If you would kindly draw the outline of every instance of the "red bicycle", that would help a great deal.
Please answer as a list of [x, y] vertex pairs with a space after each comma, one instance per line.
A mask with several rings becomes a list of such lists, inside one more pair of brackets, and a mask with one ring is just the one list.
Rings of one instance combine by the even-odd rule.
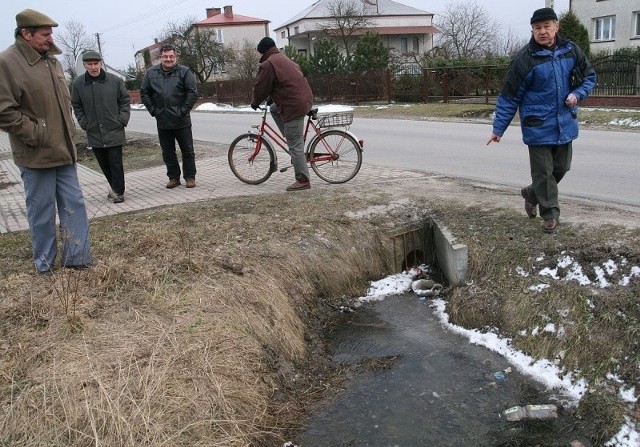
[[[317, 176], [329, 183], [335, 184], [344, 183], [352, 179], [359, 172], [362, 162], [363, 142], [348, 130], [353, 120], [353, 114], [341, 112], [318, 116], [318, 108], [314, 108], [308, 113], [304, 132], [305, 152], [308, 163]], [[231, 143], [228, 153], [228, 160], [231, 170], [238, 179], [249, 184], [259, 184], [265, 182], [278, 168], [278, 161], [274, 146], [278, 146], [290, 156], [285, 137], [267, 122], [268, 107], [259, 107], [263, 111], [261, 123], [252, 127], [257, 130], [240, 135]], [[279, 171], [285, 172], [292, 165], [288, 165]]]

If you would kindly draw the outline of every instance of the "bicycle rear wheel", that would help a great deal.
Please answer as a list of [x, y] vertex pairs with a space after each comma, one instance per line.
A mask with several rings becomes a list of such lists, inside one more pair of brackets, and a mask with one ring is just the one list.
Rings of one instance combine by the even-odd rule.
[[316, 140], [313, 141], [309, 150], [309, 160], [313, 171], [324, 181], [335, 184], [344, 183], [352, 179], [358, 172], [362, 163], [362, 150], [359, 144], [353, 136], [348, 133], [341, 130], [332, 129], [321, 133]]
[[[263, 138], [259, 139], [258, 135], [250, 133], [246, 133], [237, 137], [230, 145], [228, 153], [228, 162], [233, 173], [240, 181], [250, 184], [259, 184], [265, 182], [271, 175], [275, 169], [275, 158], [273, 150], [270, 144]], [[260, 142], [260, 150], [257, 151], [258, 142]]]

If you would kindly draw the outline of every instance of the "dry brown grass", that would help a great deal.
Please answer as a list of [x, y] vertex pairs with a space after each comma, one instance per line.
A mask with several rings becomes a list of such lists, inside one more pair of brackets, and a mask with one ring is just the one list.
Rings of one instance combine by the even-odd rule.
[[[110, 445], [115, 446], [204, 445], [213, 446], [276, 445], [297, 422], [302, 403], [319, 390], [308, 376], [309, 364], [321, 369], [324, 362], [317, 335], [330, 313], [321, 311], [346, 300], [341, 295], [358, 294], [366, 287], [367, 280], [388, 272], [385, 253], [371, 228], [344, 218], [340, 212], [311, 204], [300, 197], [279, 198], [278, 214], [274, 215], [269, 199], [259, 203], [239, 199], [108, 218], [92, 223], [93, 252], [98, 264], [88, 271], [57, 269], [53, 277], [33, 277], [27, 233], [3, 235], [1, 250], [3, 259], [18, 250], [13, 263], [3, 263], [0, 272], [2, 279], [0, 389], [3, 405], [0, 427], [1, 445]], [[65, 303], [72, 299], [76, 307], [72, 311]]]
[[[498, 328], [502, 334], [513, 337], [514, 346], [533, 356], [557, 360], [568, 371], [576, 371], [588, 380], [592, 391], [579, 408], [586, 425], [591, 424], [594, 442], [605, 439], [619, 428], [621, 413], [630, 410], [621, 403], [607, 373], [614, 372], [628, 384], [640, 390], [638, 333], [640, 328], [639, 283], [600, 290], [549, 280], [553, 287], [535, 295], [527, 289], [538, 280], [517, 275], [517, 266], [530, 271], [544, 267], [535, 260], [542, 252], [548, 262], [567, 250], [587, 268], [611, 258], [626, 257], [631, 264], [640, 265], [639, 230], [562, 226], [560, 233], [550, 238], [541, 234], [538, 222], [510, 210], [471, 206], [427, 194], [415, 198], [401, 213], [373, 216], [356, 221], [345, 217], [346, 212], [389, 203], [393, 199], [380, 187], [361, 191], [337, 192], [330, 197], [289, 194], [222, 200], [105, 218], [91, 222], [92, 248], [98, 265], [88, 271], [57, 270], [52, 278], [34, 276], [28, 233], [0, 235], [0, 418], [0, 445], [119, 446], [274, 446], [284, 441], [303, 421], [305, 403], [331, 391], [337, 371], [326, 357], [321, 337], [336, 308], [363, 294], [370, 280], [391, 272], [386, 235], [410, 216], [432, 217], [447, 225], [456, 238], [470, 247], [470, 284], [447, 290], [448, 309], [452, 322], [468, 328]], [[565, 337], [531, 336], [531, 330], [549, 322], [565, 325]], [[144, 163], [159, 158], [152, 150]]]

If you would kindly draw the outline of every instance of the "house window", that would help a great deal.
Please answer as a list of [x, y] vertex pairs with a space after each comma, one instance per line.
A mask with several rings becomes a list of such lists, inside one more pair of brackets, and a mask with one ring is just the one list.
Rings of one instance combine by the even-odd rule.
[[403, 54], [408, 52], [408, 39], [404, 37], [400, 38], [400, 52], [403, 53]]
[[286, 36], [284, 29], [282, 32], [281, 30], [280, 37], [284, 39]]
[[299, 26], [295, 26], [294, 29], [294, 33], [295, 35], [299, 34]]
[[223, 30], [221, 29], [216, 29], [216, 42], [219, 43], [224, 43], [223, 34]]
[[640, 11], [634, 13], [634, 21], [635, 25], [634, 30], [635, 30], [634, 35], [634, 37], [640, 37]]
[[416, 37], [411, 38], [401, 37], [400, 40], [400, 52], [404, 54], [412, 52], [413, 53], [419, 53], [419, 39]]
[[600, 41], [615, 40], [615, 16], [608, 16], [594, 19], [595, 28], [594, 33], [594, 41]]

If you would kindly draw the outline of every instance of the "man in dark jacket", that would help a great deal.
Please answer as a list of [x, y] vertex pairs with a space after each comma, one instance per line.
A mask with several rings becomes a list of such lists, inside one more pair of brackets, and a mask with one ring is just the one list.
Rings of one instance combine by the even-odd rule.
[[265, 37], [258, 43], [257, 50], [262, 56], [260, 60], [260, 65], [254, 86], [251, 106], [254, 110], [270, 96], [273, 101], [271, 112], [274, 120], [285, 137], [290, 151], [295, 175], [295, 182], [285, 189], [289, 191], [305, 190], [310, 188], [309, 173], [304, 148], [304, 118], [311, 109], [313, 102], [313, 97], [311, 89], [299, 66], [276, 48], [275, 43], [270, 37]]
[[169, 179], [166, 188], [174, 188], [180, 185], [181, 168], [177, 158], [175, 144], [177, 139], [182, 155], [183, 168], [182, 172], [188, 189], [196, 186], [195, 178], [196, 169], [190, 113], [198, 98], [196, 81], [195, 77], [188, 67], [177, 64], [177, 60], [174, 46], [166, 45], [160, 48], [161, 63], [148, 70], [142, 82], [140, 91], [143, 103], [150, 114], [156, 118], [159, 140]]
[[74, 80], [72, 88], [72, 106], [80, 127], [86, 132], [88, 144], [92, 149], [104, 175], [110, 186], [108, 197], [115, 203], [124, 202], [125, 181], [122, 154], [122, 148], [126, 140], [125, 129], [130, 117], [130, 103], [129, 96], [123, 81], [113, 74], [105, 72], [102, 66], [102, 56], [96, 51], [86, 51], [82, 56], [83, 64], [86, 72]]
[[14, 161], [20, 171], [23, 184], [35, 266], [41, 274], [51, 274], [58, 253], [57, 242], [56, 209], [62, 238], [62, 266], [74, 268], [89, 267], [92, 263], [89, 235], [89, 224], [83, 196], [77, 173], [77, 154], [73, 139], [75, 127], [71, 110], [70, 95], [61, 64], [55, 56], [62, 53], [54, 44], [52, 27], [59, 26], [51, 18], [35, 10], [25, 9], [16, 15], [15, 43], [0, 53], [0, 129], [8, 133]]
[[[543, 232], [556, 233], [559, 222], [560, 209], [558, 199], [558, 184], [570, 168], [572, 156], [572, 141], [578, 137], [577, 103], [586, 97], [595, 85], [596, 75], [584, 53], [575, 43], [558, 34], [559, 26], [556, 14], [552, 8], [542, 8], [535, 11], [531, 19], [532, 37], [529, 43], [517, 53], [511, 62], [505, 81], [497, 102], [492, 134], [487, 143], [499, 142], [515, 114], [519, 110], [523, 142], [528, 145], [532, 183], [521, 190], [527, 215], [532, 218], [536, 217], [538, 207], [543, 221]], [[570, 78], [580, 78], [582, 82], [572, 83]]]

